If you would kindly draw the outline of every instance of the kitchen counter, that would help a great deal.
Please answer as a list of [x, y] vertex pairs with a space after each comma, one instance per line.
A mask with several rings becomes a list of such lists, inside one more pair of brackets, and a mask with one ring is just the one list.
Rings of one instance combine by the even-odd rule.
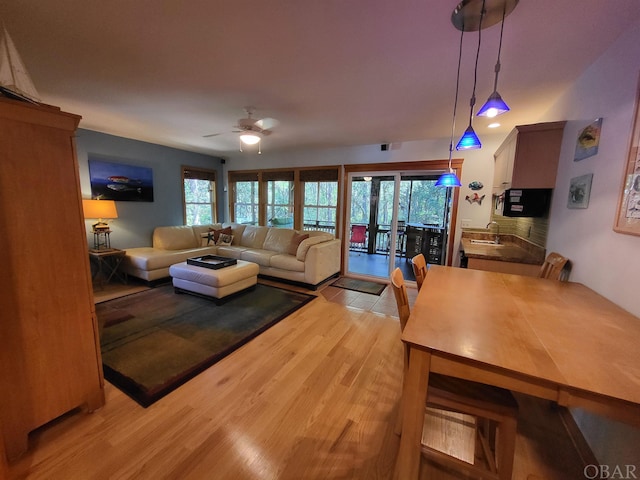
[[494, 240], [496, 235], [485, 233], [475, 233], [463, 232], [461, 240], [461, 249], [467, 258], [473, 258], [506, 262], [510, 262], [534, 265], [542, 265], [545, 255], [545, 249], [514, 235], [500, 235], [500, 244], [496, 245], [474, 243], [470, 240]]

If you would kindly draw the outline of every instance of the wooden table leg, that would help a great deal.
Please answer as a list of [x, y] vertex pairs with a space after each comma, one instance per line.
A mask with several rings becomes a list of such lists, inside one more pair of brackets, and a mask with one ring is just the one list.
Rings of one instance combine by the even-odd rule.
[[402, 395], [402, 433], [399, 451], [396, 462], [394, 480], [407, 480], [419, 478], [420, 470], [421, 443], [423, 423], [427, 394], [429, 372], [431, 355], [427, 352], [411, 348], [409, 355], [409, 368]]

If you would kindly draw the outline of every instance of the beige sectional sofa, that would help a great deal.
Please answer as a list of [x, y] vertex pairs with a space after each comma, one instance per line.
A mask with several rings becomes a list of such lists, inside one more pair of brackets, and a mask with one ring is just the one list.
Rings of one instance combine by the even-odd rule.
[[[311, 231], [297, 232], [292, 229], [234, 224], [215, 224], [203, 226], [168, 226], [156, 227], [153, 233], [152, 247], [141, 247], [126, 249], [126, 255], [121, 268], [129, 275], [151, 282], [156, 282], [169, 277], [169, 267], [192, 257], [210, 254], [243, 260], [258, 264], [261, 276], [271, 277], [315, 287], [340, 271], [340, 241], [327, 232]], [[232, 239], [222, 237], [222, 240], [231, 240], [230, 244], [224, 244], [219, 240], [217, 246], [213, 241], [213, 232], [221, 230], [230, 226]], [[302, 239], [299, 234], [308, 234], [308, 238]]]

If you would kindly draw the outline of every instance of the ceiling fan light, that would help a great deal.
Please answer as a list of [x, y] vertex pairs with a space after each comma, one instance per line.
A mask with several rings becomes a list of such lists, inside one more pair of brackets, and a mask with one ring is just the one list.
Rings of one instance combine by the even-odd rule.
[[494, 91], [485, 103], [477, 113], [476, 116], [485, 116], [491, 118], [500, 115], [509, 111], [510, 109], [506, 103], [503, 100], [498, 92]]
[[473, 128], [470, 124], [465, 131], [463, 135], [456, 146], [456, 150], [462, 150], [479, 149], [482, 145]]
[[453, 171], [451, 171], [443, 174], [439, 177], [435, 184], [436, 187], [461, 187], [461, 182]]
[[242, 132], [244, 133], [240, 134], [240, 139], [244, 144], [249, 145], [254, 145], [258, 143], [261, 139], [261, 136], [256, 132]]

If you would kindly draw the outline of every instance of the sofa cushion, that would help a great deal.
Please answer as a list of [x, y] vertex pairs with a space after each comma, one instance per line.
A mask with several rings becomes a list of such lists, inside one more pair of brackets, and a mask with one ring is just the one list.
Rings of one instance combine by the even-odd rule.
[[259, 265], [270, 266], [270, 258], [278, 253], [269, 250], [257, 249], [247, 249], [241, 253], [240, 258], [243, 260], [255, 263]]
[[245, 229], [246, 225], [242, 224], [232, 223], [228, 224], [224, 224], [223, 226], [225, 227], [229, 226], [232, 230], [232, 234], [234, 238], [232, 245], [240, 245], [240, 242], [242, 238], [243, 233]]
[[294, 256], [286, 254], [279, 254], [271, 257], [270, 262], [271, 267], [289, 271], [305, 272], [305, 263], [299, 260]]
[[262, 247], [263, 249], [273, 251], [279, 253], [287, 253], [292, 238], [295, 233], [295, 231], [291, 229], [269, 228]]
[[296, 255], [297, 259], [304, 262], [308, 251], [311, 246], [324, 242], [332, 240], [334, 237], [330, 234], [323, 232], [310, 232], [309, 237], [301, 242], [297, 250]]
[[292, 237], [286, 253], [295, 257], [297, 253], [297, 250], [301, 242], [309, 237], [308, 233], [296, 233]]
[[168, 267], [173, 264], [185, 261], [189, 258], [210, 254], [217, 254], [217, 248], [215, 247], [178, 250], [165, 250], [148, 247], [139, 247], [125, 250], [126, 254], [126, 262], [130, 265], [141, 270], [150, 271]]
[[195, 248], [200, 247], [200, 238], [196, 237], [191, 226], [163, 226], [161, 227], [155, 227], [153, 235], [153, 247], [164, 250], [177, 250]]
[[229, 246], [218, 246], [217, 249], [218, 255], [231, 258], [241, 259], [241, 253], [247, 250], [247, 248], [234, 245]]
[[263, 248], [264, 241], [268, 231], [269, 227], [260, 226], [246, 225], [240, 241], [240, 245], [246, 247], [259, 249]]

